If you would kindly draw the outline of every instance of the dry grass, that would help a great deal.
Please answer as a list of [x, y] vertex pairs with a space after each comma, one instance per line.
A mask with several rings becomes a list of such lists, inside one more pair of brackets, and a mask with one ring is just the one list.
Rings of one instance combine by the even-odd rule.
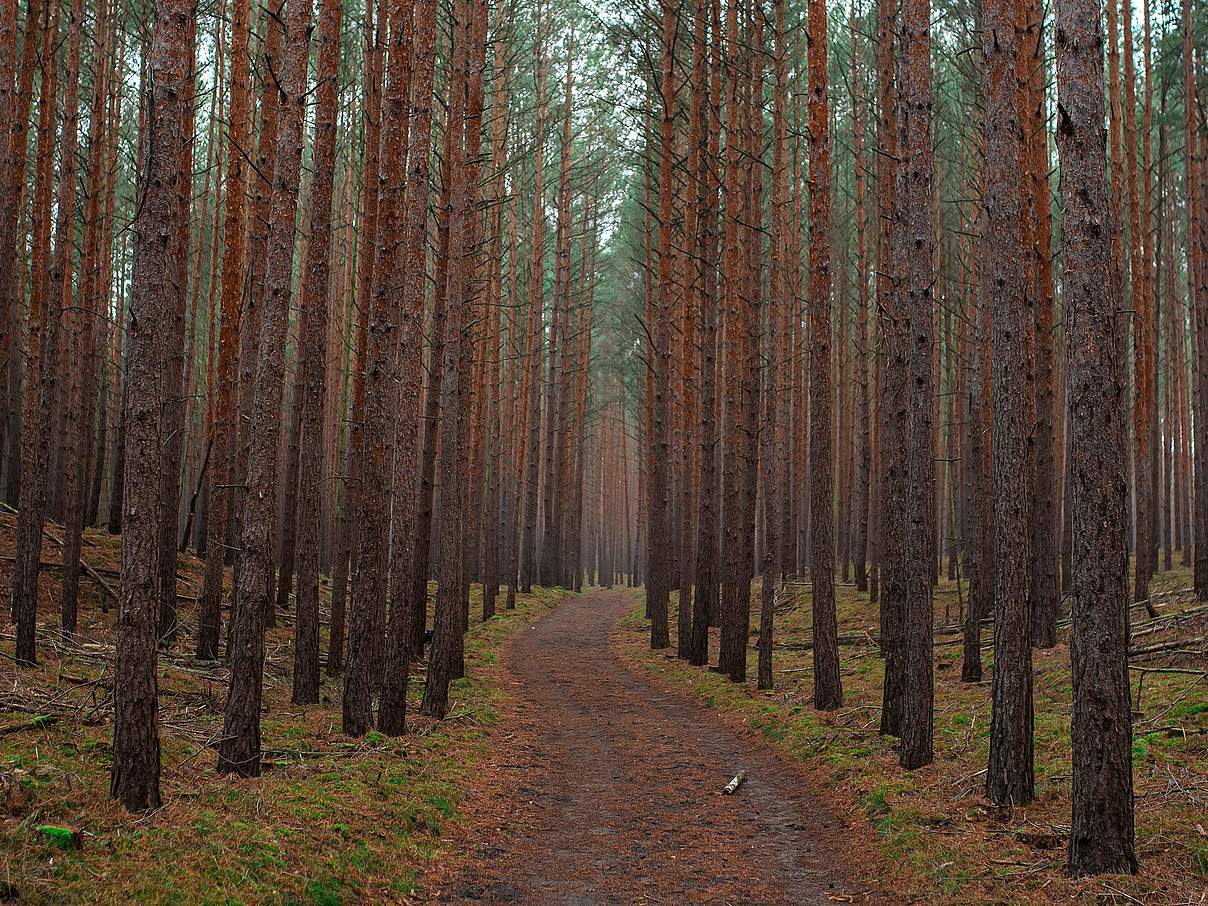
[[[0, 790], [5, 834], [0, 850], [0, 899], [19, 894], [22, 902], [119, 903], [278, 903], [407, 902], [422, 888], [425, 872], [441, 854], [445, 830], [460, 819], [460, 802], [475, 765], [480, 762], [502, 692], [493, 668], [504, 640], [563, 594], [553, 589], [521, 597], [517, 608], [473, 628], [467, 642], [468, 678], [452, 685], [449, 720], [437, 724], [410, 713], [408, 736], [393, 740], [374, 733], [355, 741], [340, 733], [341, 680], [323, 677], [320, 706], [300, 707], [289, 704], [293, 629], [287, 612], [269, 634], [263, 723], [266, 771], [260, 780], [233, 781], [216, 773], [213, 747], [221, 731], [227, 676], [225, 667], [192, 661], [192, 601], [182, 600], [182, 633], [175, 651], [161, 657], [159, 679], [164, 808], [145, 816], [130, 816], [107, 798], [111, 738], [112, 638], [116, 609], [105, 612], [96, 582], [82, 581], [80, 645], [66, 646], [56, 640], [59, 571], [46, 568], [40, 582], [39, 668], [19, 671], [12, 662], [12, 627], [0, 634]], [[89, 531], [83, 557], [103, 575], [118, 565], [119, 539]], [[189, 597], [199, 589], [203, 565], [190, 555], [180, 557], [181, 594]], [[80, 849], [62, 849], [37, 828], [48, 824], [79, 831]], [[0, 517], [0, 553], [12, 554], [12, 519]], [[0, 585], [7, 601], [12, 562], [0, 559]], [[61, 550], [52, 540], [44, 546], [43, 561], [58, 562]], [[418, 704], [423, 670], [411, 676], [411, 701]]]
[[[989, 740], [989, 708], [992, 650], [984, 650], [985, 682], [962, 684], [957, 583], [943, 581], [936, 593], [935, 700], [935, 763], [909, 773], [898, 768], [894, 740], [878, 734], [883, 663], [873, 642], [878, 610], [849, 584], [836, 588], [845, 707], [829, 715], [813, 710], [808, 588], [777, 609], [776, 690], [767, 694], [753, 689], [756, 659], [751, 649], [747, 685], [733, 685], [717, 674], [688, 667], [664, 653], [649, 652], [639, 609], [627, 622], [620, 639], [633, 658], [792, 757], [807, 761], [835, 799], [834, 811], [871, 824], [882, 851], [874, 872], [889, 890], [910, 890], [921, 900], [959, 903], [1054, 902], [1184, 904], [1208, 902], [1208, 685], [1204, 638], [1208, 633], [1208, 610], [1189, 594], [1190, 573], [1183, 569], [1160, 574], [1152, 585], [1160, 619], [1148, 622], [1143, 609], [1133, 610], [1134, 647], [1184, 640], [1178, 651], [1135, 657], [1132, 662], [1137, 847], [1142, 871], [1136, 876], [1071, 881], [1063, 874], [1070, 821], [1070, 688], [1068, 630], [1063, 626], [1057, 648], [1035, 653], [1036, 769], [1037, 801], [1026, 808], [997, 809], [982, 795]], [[757, 624], [758, 582], [753, 593], [753, 624]], [[992, 629], [985, 627], [982, 642], [992, 642]]]

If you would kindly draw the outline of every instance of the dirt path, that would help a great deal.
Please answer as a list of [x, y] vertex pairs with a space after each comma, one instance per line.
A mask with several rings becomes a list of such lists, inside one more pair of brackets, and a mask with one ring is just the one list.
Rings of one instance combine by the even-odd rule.
[[[600, 592], [569, 600], [513, 641], [506, 662], [519, 701], [501, 730], [493, 780], [509, 788], [491, 793], [468, 831], [469, 862], [437, 894], [442, 902], [553, 904], [717, 903], [802, 904], [872, 901], [841, 854], [843, 826], [811, 799], [799, 772], [720, 723], [706, 708], [662, 690], [629, 669], [609, 646], [609, 631], [632, 603], [622, 592]], [[721, 796], [720, 789], [740, 767], [748, 772], [749, 779], [736, 796]]]

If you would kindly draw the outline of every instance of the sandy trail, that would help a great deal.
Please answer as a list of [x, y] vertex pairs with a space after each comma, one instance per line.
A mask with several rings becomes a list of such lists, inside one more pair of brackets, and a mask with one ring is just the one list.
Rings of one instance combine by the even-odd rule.
[[[609, 632], [633, 601], [621, 592], [600, 591], [569, 599], [514, 640], [504, 661], [517, 701], [497, 735], [494, 760], [508, 774], [507, 789], [492, 791], [491, 818], [469, 827], [470, 858], [437, 894], [441, 902], [552, 904], [819, 904], [841, 902], [888, 902], [858, 883], [859, 872], [844, 855], [843, 825], [812, 796], [798, 770], [722, 724], [707, 708], [657, 688], [649, 678], [633, 672], [609, 646]], [[736, 796], [721, 796], [720, 789], [740, 767], [749, 778]]]

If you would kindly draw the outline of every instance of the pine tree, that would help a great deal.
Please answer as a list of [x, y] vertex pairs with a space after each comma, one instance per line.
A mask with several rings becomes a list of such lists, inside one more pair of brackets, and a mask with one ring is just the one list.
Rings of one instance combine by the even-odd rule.
[[279, 120], [268, 233], [265, 293], [260, 309], [254, 400], [247, 411], [255, 423], [268, 428], [251, 434], [247, 471], [248, 486], [241, 528], [242, 570], [237, 579], [237, 599], [232, 628], [230, 690], [224, 714], [224, 736], [219, 755], [219, 771], [247, 776], [260, 776], [260, 716], [265, 652], [264, 635], [271, 604], [272, 547], [280, 413], [282, 407], [285, 343], [291, 297], [302, 138], [306, 99], [312, 0], [289, 0], [280, 82]]
[[985, 4], [982, 41], [987, 109], [987, 203], [991, 257], [989, 278], [993, 313], [993, 439], [994, 588], [995, 646], [990, 760], [987, 775], [987, 794], [994, 803], [1024, 805], [1034, 798], [1030, 587], [1031, 487], [1020, 487], [1019, 476], [1027, 470], [1033, 406], [1029, 396], [1027, 336], [1032, 317], [1024, 284], [1021, 202], [1021, 131], [1017, 99], [1015, 10], [1012, 3], [993, 0]]
[[339, 75], [341, 0], [321, 0], [318, 39], [314, 157], [310, 201], [310, 235], [304, 260], [302, 367], [305, 385], [295, 392], [305, 394], [302, 434], [306, 441], [302, 454], [298, 484], [301, 501], [298, 548], [298, 580], [293, 700], [297, 703], [317, 703], [319, 698], [319, 616], [320, 496], [324, 487], [327, 453], [321, 439], [327, 392], [326, 338], [328, 330], [327, 298], [331, 249], [331, 225], [339, 92]]
[[148, 126], [140, 154], [142, 202], [134, 227], [134, 266], [128, 334], [129, 360], [124, 420], [126, 427], [126, 510], [123, 522], [122, 575], [116, 644], [114, 731], [110, 794], [133, 812], [159, 807], [160, 750], [157, 720], [156, 640], [160, 495], [163, 348], [161, 340], [179, 289], [162, 277], [175, 273], [173, 255], [181, 220], [188, 212], [180, 203], [184, 174], [180, 168], [182, 148], [192, 140], [184, 130], [191, 101], [191, 64], [196, 8], [192, 0], [157, 0], [149, 63], [152, 91], [147, 100]]
[[1103, 36], [1098, 0], [1057, 0], [1056, 58], [1059, 111], [1056, 131], [1062, 171], [1063, 228], [1067, 308], [1070, 319], [1070, 428], [1073, 433], [1074, 560], [1071, 655], [1074, 695], [1071, 737], [1073, 753], [1073, 809], [1068, 868], [1073, 875], [1136, 872], [1133, 816], [1131, 711], [1127, 665], [1128, 630], [1128, 550], [1126, 528], [1125, 429], [1119, 397], [1124, 391], [1123, 362], [1116, 354], [1117, 313], [1112, 296], [1103, 294], [1110, 265], [1110, 235], [1101, 228], [1108, 209], [1104, 141]]

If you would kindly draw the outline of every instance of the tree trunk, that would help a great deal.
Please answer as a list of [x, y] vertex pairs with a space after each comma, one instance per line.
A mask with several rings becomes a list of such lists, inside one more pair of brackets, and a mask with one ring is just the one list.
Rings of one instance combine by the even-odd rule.
[[326, 485], [326, 445], [322, 442], [323, 420], [327, 402], [326, 344], [328, 328], [327, 298], [331, 243], [331, 226], [338, 114], [341, 0], [321, 0], [319, 19], [314, 152], [311, 191], [311, 231], [302, 272], [304, 278], [302, 355], [304, 384], [295, 390], [305, 396], [302, 432], [305, 443], [301, 456], [298, 492], [300, 499], [295, 655], [293, 701], [301, 705], [319, 702], [319, 561], [321, 496]]
[[238, 579], [237, 601], [233, 617], [230, 690], [224, 716], [224, 737], [219, 750], [219, 772], [258, 777], [261, 770], [260, 712], [263, 687], [264, 636], [271, 600], [272, 547], [284, 369], [284, 350], [291, 296], [302, 136], [306, 99], [312, 0], [290, 0], [285, 28], [285, 51], [279, 83], [280, 111], [268, 238], [264, 297], [261, 309], [254, 398], [247, 412], [259, 430], [250, 432], [246, 495], [241, 529], [242, 569]]
[[1027, 0], [1029, 25], [1027, 61], [1029, 65], [1028, 117], [1024, 151], [1030, 159], [1031, 191], [1034, 212], [1035, 328], [1035, 482], [1032, 544], [1033, 568], [1031, 589], [1032, 605], [1032, 642], [1038, 648], [1052, 648], [1056, 643], [1056, 628], [1060, 604], [1058, 517], [1059, 483], [1058, 479], [1056, 415], [1057, 408], [1054, 336], [1054, 283], [1051, 246], [1052, 239], [1048, 141], [1045, 127], [1045, 70], [1042, 11], [1039, 0]]
[[1032, 317], [1023, 280], [1021, 221], [1021, 132], [1017, 99], [1015, 10], [1012, 0], [988, 0], [984, 7], [982, 38], [987, 107], [988, 221], [991, 250], [991, 300], [993, 315], [993, 420], [994, 606], [995, 626], [990, 759], [987, 775], [987, 794], [995, 804], [1025, 805], [1034, 798], [1030, 580], [1031, 568], [1031, 488], [1019, 481], [1028, 468], [1033, 403], [1029, 397], [1027, 336]]
[[192, 103], [190, 38], [195, 32], [196, 8], [191, 0], [157, 0], [149, 66], [148, 126], [143, 152], [142, 202], [134, 227], [134, 272], [130, 303], [128, 390], [124, 418], [127, 433], [125, 514], [122, 550], [122, 575], [116, 643], [114, 731], [110, 794], [133, 812], [159, 807], [160, 750], [157, 723], [156, 622], [159, 564], [162, 404], [163, 334], [180, 290], [163, 276], [177, 273], [173, 256], [181, 222], [188, 212], [180, 202], [185, 174], [180, 169], [183, 147], [192, 140], [184, 131], [188, 106]]
[[[74, 442], [65, 445], [62, 474], [64, 535], [63, 558], [64, 569], [60, 606], [60, 620], [63, 633], [70, 637], [76, 630], [80, 550], [85, 491], [85, 473], [90, 430], [91, 420], [85, 395], [86, 372], [92, 357], [85, 355], [86, 335], [92, 330], [93, 320], [88, 310], [92, 300], [85, 286], [91, 264], [86, 253], [81, 263], [79, 303], [73, 307], [71, 246], [74, 234], [81, 33], [84, 15], [83, 0], [73, 0], [68, 41], [68, 65], [60, 180], [59, 218], [56, 258], [52, 279], [56, 294], [71, 315], [64, 328], [70, 327], [70, 336], [66, 344], [69, 350], [70, 378], [65, 394], [66, 402], [62, 434]], [[90, 132], [90, 161], [99, 147], [100, 101], [104, 87], [102, 73], [106, 67], [97, 62], [104, 57], [103, 38], [97, 37], [103, 42], [94, 62], [94, 101], [91, 107]], [[83, 242], [86, 249], [94, 240], [96, 227], [89, 226]]]
[[32, 222], [31, 275], [27, 361], [22, 403], [21, 472], [19, 501], [12, 586], [12, 620], [16, 625], [15, 659], [20, 666], [34, 666], [36, 660], [37, 582], [41, 552], [51, 447], [52, 410], [58, 376], [57, 355], [61, 316], [61, 297], [55, 297], [49, 282], [51, 240], [57, 70], [55, 48], [58, 42], [59, 6], [50, 4], [42, 15], [41, 34], [42, 77], [40, 91]]
[[809, 44], [808, 71], [809, 147], [809, 216], [810, 320], [810, 449], [812, 546], [811, 551], [812, 614], [813, 620], [814, 706], [820, 710], [834, 710], [842, 706], [843, 694], [839, 668], [834, 589], [834, 549], [832, 426], [833, 395], [831, 386], [830, 155], [828, 88], [827, 79], [827, 14], [824, 0], [810, 0], [808, 11]]
[[364, 453], [366, 363], [368, 344], [369, 299], [372, 287], [378, 224], [379, 185], [380, 134], [382, 108], [381, 87], [385, 38], [384, 0], [379, 0], [376, 32], [373, 19], [373, 3], [366, 5], [365, 35], [370, 57], [365, 69], [363, 129], [365, 147], [357, 237], [358, 247], [354, 307], [356, 313], [357, 333], [351, 404], [351, 429], [345, 452], [345, 499], [338, 532], [331, 604], [332, 611], [326, 672], [330, 677], [339, 673], [343, 664], [349, 560], [352, 555], [352, 545], [358, 534]]
[[909, 498], [905, 503], [905, 598], [902, 602], [900, 764], [911, 771], [933, 760], [932, 591], [934, 558], [931, 545], [936, 533], [928, 530], [935, 516], [934, 489], [935, 436], [932, 425], [934, 389], [933, 357], [935, 288], [936, 282], [933, 223], [935, 195], [932, 189], [930, 19], [930, 0], [906, 0], [900, 20], [899, 115], [902, 119], [899, 134], [906, 138], [899, 154], [896, 216], [907, 254], [901, 261], [904, 286], [900, 286], [898, 315], [907, 321], [910, 400], [906, 478]]
[[204, 583], [198, 610], [197, 657], [204, 660], [216, 660], [219, 654], [224, 568], [228, 553], [227, 532], [233, 510], [233, 463], [237, 429], [233, 420], [237, 377], [236, 368], [241, 307], [245, 283], [243, 275], [245, 218], [244, 194], [246, 184], [245, 155], [249, 149], [251, 131], [249, 109], [247, 60], [250, 0], [233, 0], [232, 6], [227, 146], [225, 185], [224, 243], [221, 295], [220, 335], [216, 378], [217, 398], [214, 411], [207, 514], [203, 530], [208, 536]]
[[1125, 429], [1118, 397], [1123, 391], [1122, 361], [1116, 355], [1116, 301], [1102, 289], [1109, 284], [1110, 236], [1102, 227], [1108, 210], [1104, 141], [1103, 38], [1098, 0], [1057, 0], [1056, 47], [1059, 107], [1057, 137], [1062, 173], [1065, 297], [1069, 320], [1073, 498], [1075, 502], [1071, 656], [1073, 687], [1072, 747], [1073, 781], [1072, 814], [1068, 869], [1074, 875], [1135, 872], [1130, 693], [1127, 667], [1128, 623], [1128, 570]]

